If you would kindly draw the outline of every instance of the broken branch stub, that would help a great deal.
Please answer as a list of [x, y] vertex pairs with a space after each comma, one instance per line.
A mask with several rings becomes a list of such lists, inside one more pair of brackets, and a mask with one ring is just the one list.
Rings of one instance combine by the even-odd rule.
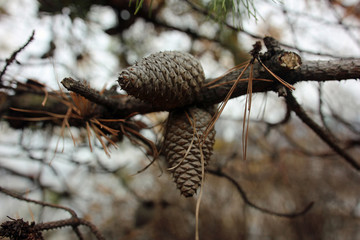
[[284, 52], [280, 54], [279, 55], [278, 60], [280, 64], [280, 66], [288, 70], [294, 70], [298, 69], [301, 65], [302, 63], [301, 57], [297, 54], [293, 52]]

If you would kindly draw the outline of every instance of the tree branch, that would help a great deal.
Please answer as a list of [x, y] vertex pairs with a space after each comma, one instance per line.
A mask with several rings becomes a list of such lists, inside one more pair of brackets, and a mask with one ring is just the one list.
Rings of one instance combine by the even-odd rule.
[[314, 203], [315, 202], [310, 202], [304, 209], [298, 212], [290, 213], [278, 213], [268, 209], [260, 207], [251, 202], [247, 196], [245, 192], [236, 180], [219, 169], [215, 170], [211, 169], [209, 169], [206, 171], [216, 176], [225, 178], [226, 179], [233, 185], [234, 185], [245, 203], [251, 207], [252, 207], [262, 212], [272, 215], [276, 216], [289, 218], [293, 218], [306, 214], [312, 207]]
[[41, 223], [36, 224], [31, 226], [36, 231], [40, 231], [53, 229], [67, 226], [71, 226], [78, 235], [80, 239], [82, 239], [81, 234], [78, 229], [78, 225], [84, 225], [90, 228], [91, 232], [95, 235], [98, 240], [104, 240], [104, 238], [98, 230], [95, 225], [88, 221], [84, 219], [78, 217], [75, 211], [69, 208], [59, 205], [44, 202], [31, 199], [24, 197], [19, 194], [13, 192], [0, 186], [0, 192], [17, 199], [24, 201], [33, 203], [47, 207], [53, 208], [62, 209], [70, 213], [72, 217], [68, 219], [51, 222]]
[[131, 96], [118, 94], [112, 96], [113, 98], [100, 94], [99, 92], [89, 87], [82, 83], [71, 78], [64, 78], [61, 83], [67, 90], [72, 91], [101, 106], [102, 106], [108, 109], [103, 111], [104, 113], [108, 112], [110, 114], [105, 114], [115, 118], [124, 118], [135, 113], [146, 113], [164, 110], [164, 109], [142, 101]]
[[7, 189], [0, 186], [0, 192], [17, 199], [24, 201], [29, 202], [47, 207], [61, 209], [66, 211], [73, 217], [77, 217], [77, 215], [74, 210], [71, 209], [60, 205], [53, 204], [35, 200], [24, 197], [21, 195], [17, 193], [15, 193]]
[[360, 172], [360, 166], [358, 162], [354, 159], [338, 145], [337, 145], [335, 140], [333, 139], [331, 135], [328, 134], [326, 130], [325, 130], [315, 122], [307, 115], [305, 111], [296, 100], [294, 96], [289, 92], [285, 98], [287, 103], [290, 107], [302, 121], [314, 131], [325, 143], [337, 153], [349, 164], [355, 169]]
[[67, 90], [72, 91], [79, 94], [83, 96], [92, 102], [99, 104], [110, 109], [116, 109], [117, 105], [117, 101], [108, 97], [104, 95], [84, 84], [79, 81], [73, 80], [75, 79], [68, 77], [70, 78], [64, 78], [61, 82], [62, 84]]
[[[305, 81], [316, 81], [320, 82], [333, 81], [337, 81], [349, 79], [357, 79], [360, 75], [360, 59], [355, 60], [312, 61], [303, 62], [302, 66], [298, 69], [285, 72], [278, 71], [270, 69], [290, 84], [294, 84]], [[97, 103], [104, 107], [103, 111], [98, 111], [112, 118], [124, 118], [134, 113], [143, 114], [160, 111], [167, 111], [172, 109], [165, 109], [142, 101], [131, 96], [123, 95], [115, 95], [111, 98], [107, 96], [102, 96], [95, 90], [88, 87], [81, 83], [70, 78], [65, 78], [63, 82], [68, 90], [74, 91], [88, 99]], [[231, 88], [234, 82], [240, 74], [242, 69], [235, 69], [235, 70], [220, 76], [215, 84], [208, 84], [202, 88], [198, 98], [192, 104], [203, 106], [216, 104], [223, 101]], [[253, 93], [276, 91], [279, 84], [260, 64], [255, 63], [253, 70], [253, 85], [252, 89]], [[231, 97], [232, 98], [238, 97], [247, 94], [248, 81], [240, 81]], [[19, 104], [29, 102], [21, 100], [21, 95], [8, 98], [8, 106], [13, 107], [22, 108]], [[248, 79], [250, 70], [246, 70], [243, 76], [244, 79]], [[257, 79], [273, 79], [273, 82], [262, 81]], [[207, 79], [207, 84], [215, 79]], [[13, 103], [17, 103], [17, 106], [13, 106]], [[41, 102], [37, 105], [41, 107]], [[264, 65], [268, 65], [266, 61]], [[30, 96], [26, 95], [27, 99]]]
[[31, 35], [24, 45], [19, 48], [19, 49], [12, 53], [13, 54], [9, 57], [11, 58], [6, 59], [6, 63], [3, 69], [0, 74], [0, 84], [1, 82], [3, 77], [9, 65], [11, 65], [12, 62], [16, 60], [17, 55], [22, 51], [33, 41], [35, 33], [33, 30]]
[[[350, 79], [357, 79], [360, 75], [360, 59], [356, 60], [344, 60], [322, 61], [305, 61], [299, 69], [284, 72], [278, 71], [272, 67], [271, 70], [282, 78], [287, 82], [293, 85], [299, 82], [306, 81], [316, 81], [321, 82]], [[202, 104], [209, 105], [218, 103], [224, 100], [232, 85], [232, 84], [240, 74], [242, 69], [239, 69], [223, 75], [216, 83], [217, 87], [211, 88], [211, 85], [202, 89], [198, 101]], [[276, 81], [272, 82], [267, 82], [254, 79], [274, 79], [260, 64], [256, 63], [254, 66], [253, 74], [254, 78], [252, 89], [253, 93], [260, 92], [275, 91], [278, 84]], [[248, 81], [243, 81], [238, 84], [233, 94], [232, 98], [244, 95], [247, 93]], [[243, 74], [244, 79], [248, 78], [250, 69]], [[268, 65], [266, 61], [264, 65]]]

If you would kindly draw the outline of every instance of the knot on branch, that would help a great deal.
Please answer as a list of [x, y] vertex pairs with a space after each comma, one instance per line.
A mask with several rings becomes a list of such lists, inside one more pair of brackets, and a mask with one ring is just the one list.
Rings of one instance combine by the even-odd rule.
[[288, 70], [295, 70], [299, 68], [301, 66], [302, 62], [301, 57], [297, 54], [293, 52], [283, 52], [283, 53], [279, 55], [278, 60], [281, 67], [283, 67]]
[[281, 71], [295, 70], [299, 68], [301, 66], [302, 62], [301, 57], [297, 54], [293, 52], [284, 51], [280, 46], [279, 42], [273, 38], [271, 37], [265, 37], [263, 40], [265, 45], [267, 49], [267, 52], [261, 57], [263, 61], [270, 61], [270, 65], [268, 64], [269, 67], [271, 65], [273, 71], [277, 71], [278, 69]]
[[120, 85], [127, 93], [156, 106], [167, 108], [173, 108], [185, 106], [194, 102], [199, 93], [205, 78], [203, 69], [199, 61], [189, 53], [174, 51], [166, 51], [153, 54], [141, 60], [134, 65], [127, 68], [121, 72], [118, 81]]

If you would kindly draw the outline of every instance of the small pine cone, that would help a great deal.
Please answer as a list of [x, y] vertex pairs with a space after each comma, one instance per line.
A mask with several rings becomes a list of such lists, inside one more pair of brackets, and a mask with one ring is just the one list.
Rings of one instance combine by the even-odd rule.
[[[173, 175], [177, 187], [185, 197], [191, 197], [196, 191], [201, 184], [202, 175], [202, 171], [200, 147], [200, 143], [205, 133], [205, 131], [212, 117], [212, 115], [207, 111], [200, 108], [193, 107], [186, 110], [176, 110], [170, 113], [168, 120], [164, 144], [164, 153], [169, 166], [169, 168]], [[207, 165], [211, 157], [215, 138], [215, 130], [212, 128], [206, 139], [202, 146], [202, 151], [204, 159], [204, 165]], [[196, 132], [194, 136], [193, 124], [190, 123], [187, 114], [193, 123], [195, 119]], [[190, 146], [190, 150], [186, 156], [186, 154]], [[192, 139], [193, 141], [191, 146]]]
[[199, 61], [189, 53], [174, 51], [166, 51], [164, 52], [156, 53], [149, 56], [136, 63], [136, 64], [122, 71], [118, 79], [120, 86], [131, 95], [154, 105], [166, 108], [170, 108], [181, 107], [192, 103], [195, 99], [200, 90], [205, 77], [202, 67]]

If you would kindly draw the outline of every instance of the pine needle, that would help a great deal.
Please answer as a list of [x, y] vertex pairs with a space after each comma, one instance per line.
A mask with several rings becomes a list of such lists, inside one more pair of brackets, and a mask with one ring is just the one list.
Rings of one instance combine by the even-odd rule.
[[223, 74], [219, 77], [211, 81], [206, 83], [205, 85], [204, 83], [204, 87], [206, 87], [210, 86], [209, 88], [212, 88], [212, 86], [209, 85], [212, 85], [223, 78], [223, 77], [232, 72], [239, 69], [246, 67], [249, 63], [251, 61], [247, 61], [245, 62], [240, 64], [233, 67], [228, 70]]
[[196, 220], [196, 224], [195, 239], [198, 240], [199, 240], [199, 214], [201, 201], [203, 193], [204, 182], [205, 174], [205, 168], [204, 157], [202, 149], [202, 144], [200, 145], [201, 163], [201, 175], [202, 173], [201, 185], [200, 189], [199, 196], [196, 203], [196, 210], [195, 214]]
[[108, 148], [104, 142], [101, 136], [104, 136], [104, 134], [96, 125], [91, 122], [90, 121], [90, 125], [94, 132], [96, 137], [99, 141], [103, 148], [105, 153], [109, 158], [110, 156], [110, 154]]
[[86, 126], [87, 134], [88, 141], [91, 152], [93, 151], [92, 145], [91, 142], [91, 134], [92, 136], [91, 131], [89, 123], [90, 122], [86, 122]]
[[[229, 84], [230, 83], [235, 83], [236, 81], [237, 80], [232, 80], [230, 81], [221, 83], [209, 86], [208, 88], [210, 89], [218, 87]], [[261, 81], [268, 82], [272, 82], [274, 81], [270, 79], [254, 78], [253, 77], [253, 81]], [[249, 81], [249, 78], [243, 78], [238, 81], [244, 82], [242, 81]]]
[[216, 122], [220, 116], [224, 109], [231, 96], [236, 88], [237, 84], [240, 82], [241, 78], [248, 67], [249, 67], [250, 63], [251, 62], [248, 62], [232, 86], [224, 100], [219, 106], [216, 112], [212, 118], [206, 130], [205, 129], [204, 139], [206, 139], [211, 130], [214, 126]]
[[295, 87], [290, 84], [284, 80], [280, 77], [278, 76], [274, 73], [264, 64], [262, 62], [259, 57], [258, 59], [257, 59], [262, 66], [275, 78], [286, 87], [291, 90], [295, 90]]
[[201, 164], [201, 185], [198, 199], [197, 200], [196, 205], [195, 218], [196, 216], [195, 229], [195, 240], [199, 240], [199, 216], [200, 206], [203, 194], [203, 190], [205, 182], [205, 163], [204, 156], [202, 148], [203, 144], [204, 143], [207, 136], [202, 138], [201, 139], [196, 130], [196, 121], [195, 116], [193, 117], [194, 121], [194, 127], [193, 125], [198, 141], [200, 154]]
[[249, 127], [250, 116], [252, 101], [252, 88], [253, 68], [253, 64], [251, 64], [249, 75], [249, 78], [247, 92], [245, 103], [244, 111], [243, 126], [242, 137], [243, 155], [243, 159], [246, 160], [247, 150], [248, 131]]

